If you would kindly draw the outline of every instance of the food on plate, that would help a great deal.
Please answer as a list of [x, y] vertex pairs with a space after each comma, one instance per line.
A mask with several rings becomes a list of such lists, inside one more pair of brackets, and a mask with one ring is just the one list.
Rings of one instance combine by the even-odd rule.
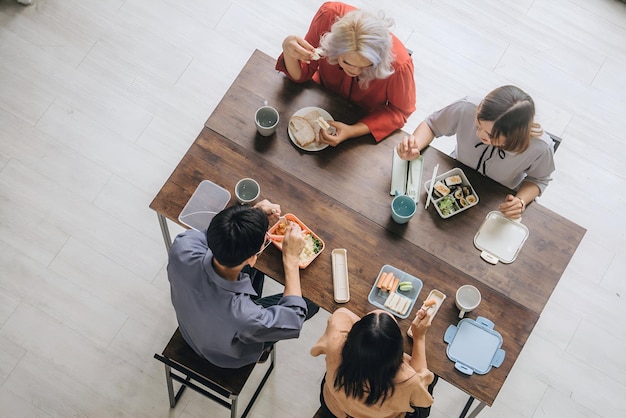
[[300, 226], [302, 231], [302, 236], [304, 240], [304, 247], [299, 256], [299, 263], [301, 268], [305, 268], [324, 248], [324, 243], [304, 225], [301, 221], [291, 214], [286, 214], [273, 226], [269, 230], [269, 235], [274, 245], [282, 251], [283, 243], [283, 238], [286, 232], [286, 229], [290, 222], [294, 222]]
[[289, 128], [292, 135], [296, 142], [302, 147], [306, 147], [315, 143], [316, 141], [316, 137], [314, 129], [312, 125], [303, 117], [297, 116], [293, 116], [289, 123]]
[[320, 119], [324, 120], [318, 110], [313, 110], [302, 116], [292, 116], [292, 117], [289, 123], [289, 129], [291, 134], [300, 147], [307, 147], [313, 145], [317, 145], [321, 144], [320, 135]]
[[318, 118], [318, 122], [321, 128], [325, 130], [327, 130], [331, 127], [325, 119], [321, 116]]
[[301, 265], [305, 264], [317, 254], [321, 251], [322, 247], [321, 241], [311, 233], [306, 233], [302, 236], [304, 237], [305, 245], [302, 251], [299, 256], [299, 260]]
[[424, 301], [423, 305], [427, 307], [428, 308], [433, 306], [436, 305], [437, 301], [434, 299], [432, 298], [425, 301]]
[[437, 181], [434, 186], [433, 189], [439, 195], [435, 197], [441, 197], [446, 196], [450, 194], [450, 190], [443, 182], [439, 181]]
[[451, 214], [460, 209], [459, 208], [453, 196], [448, 195], [440, 199], [437, 203], [438, 208], [443, 216], [446, 216]]
[[470, 194], [465, 197], [466, 202], [471, 205], [476, 203], [477, 202], [477, 198], [472, 194]]
[[405, 292], [409, 291], [413, 289], [413, 283], [409, 281], [404, 281], [400, 283], [399, 282], [398, 289], [400, 291]]
[[411, 304], [411, 299], [396, 292], [390, 294], [385, 301], [384, 306], [389, 309], [402, 315], [406, 313], [408, 309]]
[[388, 274], [387, 272], [383, 272], [379, 277], [376, 285], [379, 289], [383, 289], [383, 286], [386, 290], [386, 281]]
[[383, 272], [380, 276], [375, 286], [383, 291], [394, 292], [397, 287], [399, 283], [399, 279], [395, 277], [392, 272]]
[[462, 184], [462, 180], [461, 176], [457, 175], [453, 175], [446, 178], [445, 179], [445, 183], [448, 187]]

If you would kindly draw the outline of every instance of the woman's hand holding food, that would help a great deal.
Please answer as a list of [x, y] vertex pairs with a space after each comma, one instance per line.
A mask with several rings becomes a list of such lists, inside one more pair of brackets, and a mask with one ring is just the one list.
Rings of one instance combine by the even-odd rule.
[[413, 335], [413, 339], [425, 338], [425, 335], [429, 328], [431, 324], [431, 317], [430, 312], [424, 309], [425, 308], [420, 308], [417, 313], [411, 325], [411, 331]]
[[281, 210], [280, 205], [271, 203], [268, 199], [263, 199], [263, 200], [254, 205], [254, 207], [259, 208], [268, 216], [269, 226], [275, 224], [279, 219], [281, 215]]
[[409, 161], [414, 160], [420, 156], [420, 151], [418, 145], [417, 140], [413, 135], [409, 135], [404, 137], [402, 141], [396, 146], [397, 152], [401, 159]]
[[338, 145], [342, 142], [346, 140], [351, 138], [350, 133], [350, 125], [335, 121], [326, 121], [329, 125], [335, 128], [335, 132], [332, 134], [330, 134], [324, 130], [320, 130], [320, 138], [321, 142], [329, 145], [334, 147]]
[[365, 123], [359, 122], [353, 125], [349, 125], [341, 122], [328, 120], [327, 123], [335, 128], [335, 133], [330, 134], [324, 130], [320, 130], [320, 141], [333, 147], [349, 139], [365, 135], [371, 132]]
[[282, 45], [284, 56], [290, 58], [299, 60], [307, 62], [310, 62], [314, 53], [315, 48], [311, 44], [301, 37], [293, 35], [289, 35], [291, 36], [286, 37]]

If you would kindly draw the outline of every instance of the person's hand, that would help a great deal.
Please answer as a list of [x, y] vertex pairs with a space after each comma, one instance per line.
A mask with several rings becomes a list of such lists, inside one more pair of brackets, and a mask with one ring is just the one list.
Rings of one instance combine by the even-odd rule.
[[413, 135], [409, 135], [404, 137], [400, 143], [396, 147], [397, 152], [401, 159], [409, 161], [414, 160], [420, 156], [420, 151], [418, 147], [417, 141]]
[[506, 196], [506, 197], [504, 202], [500, 204], [498, 208], [501, 213], [505, 216], [511, 219], [516, 219], [520, 218], [525, 208], [525, 206], [521, 199], [510, 194]]
[[267, 215], [270, 225], [277, 223], [281, 214], [281, 210], [280, 205], [271, 203], [268, 199], [264, 199], [253, 206], [256, 208], [259, 208]]
[[320, 132], [320, 138], [321, 142], [329, 145], [334, 147], [338, 145], [348, 139], [352, 138], [351, 133], [350, 125], [335, 121], [331, 121], [327, 121], [329, 125], [335, 128], [335, 132], [332, 134], [327, 133], [325, 130], [321, 129]]
[[542, 126], [538, 123], [533, 123], [531, 126], [531, 137], [538, 137], [542, 136], [544, 132]]
[[431, 317], [430, 312], [420, 307], [411, 325], [411, 330], [414, 339], [419, 338], [424, 338], [426, 333], [431, 325]]
[[308, 63], [311, 59], [315, 48], [309, 43], [304, 39], [298, 36], [292, 35], [286, 37], [282, 45], [284, 56], [304, 61]]
[[293, 263], [297, 266], [299, 263], [299, 256], [303, 249], [305, 244], [304, 237], [300, 225], [294, 222], [289, 221], [285, 233], [282, 244], [283, 258], [285, 263]]

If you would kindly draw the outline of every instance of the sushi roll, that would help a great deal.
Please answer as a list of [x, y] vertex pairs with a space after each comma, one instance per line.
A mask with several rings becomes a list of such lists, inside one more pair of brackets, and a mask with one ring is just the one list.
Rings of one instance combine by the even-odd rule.
[[456, 188], [453, 194], [456, 199], [459, 200], [463, 198], [464, 198], [463, 188]]
[[442, 196], [447, 196], [449, 193], [450, 195], [450, 189], [440, 181], [437, 181], [434, 186], [433, 189], [434, 190]]
[[458, 200], [460, 207], [464, 208], [464, 207], [468, 206], [468, 204], [467, 200], [463, 197], [462, 197], [459, 199]]
[[477, 198], [472, 194], [469, 195], [465, 197], [466, 202], [471, 205], [476, 203], [477, 202]]
[[462, 180], [461, 176], [457, 175], [452, 175], [454, 176], [450, 176], [445, 179], [445, 184], [449, 187], [453, 186], [460, 185], [462, 184]]
[[470, 186], [464, 185], [462, 188], [464, 196], [466, 197], [473, 194], [472, 190]]

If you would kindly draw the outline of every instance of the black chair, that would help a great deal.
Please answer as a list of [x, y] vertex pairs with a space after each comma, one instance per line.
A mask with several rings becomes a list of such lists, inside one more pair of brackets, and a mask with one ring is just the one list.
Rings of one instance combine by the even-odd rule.
[[[170, 405], [173, 409], [187, 386], [201, 394], [208, 397], [231, 411], [231, 418], [237, 418], [238, 398], [256, 364], [252, 364], [236, 369], [221, 368], [196, 354], [186, 342], [177, 328], [161, 355], [155, 353], [154, 358], [164, 363]], [[271, 349], [271, 361], [269, 367], [240, 418], [246, 417], [273, 369], [275, 364], [275, 344]], [[173, 380], [179, 382], [181, 386], [178, 391], [174, 393]], [[199, 383], [202, 387], [195, 383]]]
[[552, 139], [554, 146], [554, 151], [556, 154], [556, 152], [562, 141], [562, 138], [550, 133], [546, 131], [546, 134]]

